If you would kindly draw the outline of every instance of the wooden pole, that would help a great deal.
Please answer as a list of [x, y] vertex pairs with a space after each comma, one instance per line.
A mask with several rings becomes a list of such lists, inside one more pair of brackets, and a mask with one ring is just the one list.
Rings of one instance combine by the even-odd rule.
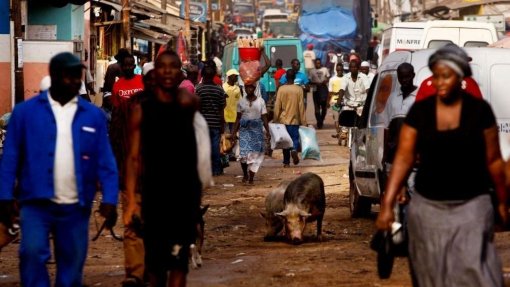
[[189, 0], [184, 0], [185, 9], [185, 35], [186, 39], [189, 39], [191, 34], [190, 31], [190, 14], [189, 16], [190, 9], [190, 5]]
[[130, 50], [131, 48], [131, 43], [130, 22], [130, 5], [129, 0], [122, 0], [122, 36], [121, 47], [126, 48]]
[[[161, 9], [165, 10], [166, 12], [167, 8], [167, 0], [161, 0]], [[162, 24], [166, 24], [167, 20], [166, 22], [166, 13], [162, 15], [162, 19], [161, 20]]]
[[11, 16], [14, 23], [14, 60], [15, 86], [15, 90], [14, 99], [15, 103], [19, 103], [24, 101], [24, 82], [23, 59], [23, 43], [22, 20], [22, 9], [21, 0], [12, 0], [12, 14]]

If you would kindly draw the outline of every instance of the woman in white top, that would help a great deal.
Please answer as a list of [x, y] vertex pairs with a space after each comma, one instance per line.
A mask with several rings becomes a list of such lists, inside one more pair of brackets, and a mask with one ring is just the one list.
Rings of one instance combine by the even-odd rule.
[[[247, 96], [240, 99], [237, 108], [237, 116], [233, 133], [234, 137], [239, 140], [241, 165], [243, 172], [243, 183], [248, 182], [252, 185], [255, 174], [258, 170], [264, 159], [264, 148], [265, 144], [264, 137], [264, 127], [266, 131], [266, 137], [270, 138], [267, 117], [267, 112], [264, 100], [262, 98], [255, 95], [255, 85], [246, 85], [245, 89]], [[239, 136], [236, 135], [239, 131]]]

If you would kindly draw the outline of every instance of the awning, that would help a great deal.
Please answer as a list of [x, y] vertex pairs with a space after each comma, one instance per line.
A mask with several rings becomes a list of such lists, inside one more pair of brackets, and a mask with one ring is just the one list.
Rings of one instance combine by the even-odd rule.
[[168, 43], [168, 41], [173, 38], [169, 35], [150, 30], [143, 27], [141, 27], [135, 24], [132, 28], [132, 37], [145, 40], [163, 45]]
[[96, 4], [105, 5], [111, 7], [116, 10], [120, 12], [122, 9], [122, 5], [119, 3], [113, 1], [103, 0], [94, 0], [92, 1], [93, 3], [91, 4]]
[[455, 10], [473, 6], [490, 4], [502, 2], [510, 2], [509, 0], [444, 0], [439, 3], [435, 6], [445, 6], [452, 10]]
[[[157, 31], [175, 36], [178, 36], [178, 32], [179, 30], [184, 28], [184, 23], [181, 24], [183, 25], [176, 25], [179, 21], [175, 19], [170, 20], [168, 16], [167, 20], [167, 24], [163, 24], [158, 21], [152, 20], [146, 20], [140, 21], [140, 23], [146, 25], [150, 26], [151, 31], [152, 30]], [[184, 22], [184, 20], [181, 21]]]

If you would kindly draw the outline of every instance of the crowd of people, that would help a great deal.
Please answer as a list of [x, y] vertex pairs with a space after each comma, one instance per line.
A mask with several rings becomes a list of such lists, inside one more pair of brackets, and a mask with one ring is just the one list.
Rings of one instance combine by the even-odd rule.
[[[312, 91], [317, 129], [322, 128], [328, 109], [332, 108], [336, 121], [343, 108], [353, 109], [360, 114], [373, 76], [355, 52], [348, 57], [348, 72], [340, 62], [334, 68], [334, 74], [307, 50], [305, 58], [306, 74], [300, 71], [300, 60], [291, 60], [291, 69], [285, 70], [280, 59], [276, 60], [275, 82], [278, 88], [274, 97], [268, 96], [261, 81], [243, 84], [236, 69], [228, 70], [223, 83], [217, 61], [209, 60], [199, 66], [183, 66], [178, 55], [170, 50], [161, 51], [155, 60], [143, 66], [140, 75], [136, 74], [135, 58], [127, 51], [121, 49], [105, 75], [103, 111], [79, 96], [84, 65], [71, 53], [60, 53], [51, 59], [49, 67], [51, 84], [34, 98], [16, 106], [11, 117], [0, 168], [0, 222], [10, 227], [19, 208], [21, 225], [20, 268], [22, 286], [51, 286], [46, 263], [51, 256], [49, 240], [50, 234], [55, 246], [56, 286], [81, 286], [87, 249], [89, 219], [98, 181], [103, 192], [99, 209], [109, 229], [117, 222], [116, 204], [119, 193], [123, 204], [125, 275], [123, 286], [185, 286], [188, 269], [189, 248], [196, 238], [196, 225], [199, 221], [203, 185], [197, 167], [198, 153], [194, 122], [195, 113], [201, 113], [207, 123], [211, 147], [211, 168], [213, 176], [220, 176], [229, 159], [238, 159], [243, 173], [242, 182], [252, 185], [269, 149], [270, 131], [269, 122], [284, 124], [294, 146], [282, 150], [284, 168], [299, 164], [299, 127], [308, 125], [305, 113], [307, 92]], [[468, 56], [458, 46], [448, 46], [431, 55], [429, 62], [435, 92], [419, 100], [420, 89], [413, 84], [414, 70], [412, 65], [403, 62], [396, 71], [402, 92], [390, 95], [386, 115], [398, 133], [388, 135], [392, 149], [384, 156], [389, 178], [376, 223], [379, 230], [391, 230], [394, 203], [402, 196], [402, 187], [412, 171], [416, 172], [416, 184], [408, 198], [409, 252], [413, 285], [418, 286], [502, 286], [501, 264], [493, 244], [494, 212], [504, 224], [508, 219], [504, 164], [499, 149], [498, 131], [491, 107], [483, 100], [463, 88], [463, 80], [472, 75]], [[238, 144], [239, 152], [220, 153], [220, 139], [227, 131]], [[267, 56], [262, 52], [263, 74], [269, 69]], [[336, 122], [338, 137], [344, 137], [345, 132]], [[161, 232], [161, 225], [167, 226], [168, 232]], [[493, 207], [491, 188], [497, 204]], [[481, 115], [476, 120], [471, 114]]]

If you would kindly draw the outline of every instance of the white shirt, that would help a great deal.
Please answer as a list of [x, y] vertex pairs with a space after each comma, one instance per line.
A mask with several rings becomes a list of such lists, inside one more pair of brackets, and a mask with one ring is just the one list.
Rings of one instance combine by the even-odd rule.
[[221, 75], [222, 67], [222, 62], [219, 58], [215, 56], [213, 59], [214, 63], [215, 62], [217, 70], [217, 74], [220, 75]]
[[391, 121], [395, 118], [402, 117], [406, 116], [410, 108], [414, 103], [416, 98], [416, 94], [418, 89], [414, 91], [404, 99], [401, 91], [397, 94], [398, 93], [393, 93], [389, 96], [387, 105], [385, 109], [386, 119], [389, 121], [385, 124], [388, 126]]
[[305, 66], [306, 69], [311, 69], [315, 67], [314, 62], [314, 61], [316, 58], [316, 56], [313, 50], [306, 50], [303, 54]]
[[367, 95], [367, 91], [370, 87], [368, 81], [368, 77], [362, 73], [358, 73], [356, 82], [354, 82], [351, 76], [351, 73], [347, 73], [349, 74], [344, 75], [344, 78], [341, 83], [341, 90], [344, 90], [345, 92], [343, 101], [345, 104], [355, 106], [363, 103], [366, 99]]
[[239, 100], [237, 108], [237, 112], [242, 114], [242, 119], [250, 120], [259, 119], [260, 119], [262, 115], [267, 114], [267, 111], [266, 106], [264, 100], [260, 97], [258, 97], [252, 102], [250, 107], [250, 101], [246, 98], [248, 97], [244, 97]]
[[53, 175], [54, 179], [55, 196], [52, 201], [59, 204], [73, 204], [79, 202], [75, 170], [75, 164], [73, 144], [72, 128], [72, 124], [78, 105], [78, 98], [75, 97], [63, 106], [59, 103], [51, 98], [49, 90], [48, 92], [48, 98], [55, 118], [57, 130], [54, 165]]

